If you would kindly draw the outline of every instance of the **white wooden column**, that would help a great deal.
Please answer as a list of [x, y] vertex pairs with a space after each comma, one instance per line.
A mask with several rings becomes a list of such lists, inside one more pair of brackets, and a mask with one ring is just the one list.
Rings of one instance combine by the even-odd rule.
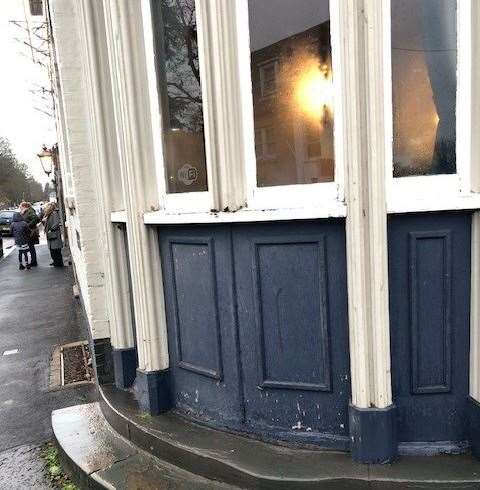
[[161, 265], [156, 230], [147, 228], [143, 222], [143, 212], [158, 209], [158, 194], [156, 186], [154, 159], [153, 138], [161, 138], [161, 134], [153, 135], [149, 109], [148, 86], [142, 23], [141, 0], [104, 0], [111, 78], [114, 88], [114, 106], [120, 162], [125, 199], [129, 255], [131, 270], [139, 365], [139, 369], [145, 373], [166, 370], [169, 366], [168, 348]]
[[470, 316], [471, 320], [470, 339], [470, 397], [480, 403], [480, 212], [476, 211], [472, 218], [471, 264], [471, 309]]
[[83, 0], [78, 3], [79, 15], [79, 24], [82, 42], [83, 54], [82, 58], [84, 78], [88, 99], [88, 108], [90, 116], [90, 138], [93, 151], [92, 167], [94, 171], [99, 215], [102, 253], [105, 267], [105, 279], [112, 346], [116, 349], [129, 349], [134, 347], [134, 340], [132, 324], [125, 246], [120, 230], [115, 230], [110, 220], [110, 214], [115, 208], [115, 202], [121, 201], [122, 189], [115, 189], [112, 173], [117, 167], [118, 155], [112, 115], [112, 99], [108, 68], [108, 60], [102, 4]]
[[394, 411], [392, 403], [390, 356], [386, 199], [385, 162], [388, 157], [385, 153], [385, 112], [383, 53], [389, 46], [384, 46], [383, 15], [384, 2], [380, 0], [342, 0], [334, 3], [343, 22], [341, 57], [343, 62], [344, 124], [345, 146], [342, 160], [346, 162], [346, 190], [347, 212], [346, 228], [349, 322], [352, 404], [350, 411], [350, 429], [352, 453], [355, 460], [366, 463], [378, 463], [390, 461], [395, 457], [397, 449]]
[[[480, 66], [479, 62], [480, 50], [480, 6], [475, 0], [471, 5], [471, 9], [466, 15], [469, 19], [469, 35], [472, 47], [468, 61], [471, 69], [471, 80], [470, 121], [470, 133], [471, 149], [470, 153], [472, 190], [480, 193]], [[480, 403], [480, 210], [473, 214], [472, 222], [471, 255], [471, 308], [470, 317], [471, 321], [470, 338], [470, 397]]]
[[213, 191], [213, 208], [223, 211], [236, 211], [246, 205], [245, 158], [243, 141], [242, 96], [237, 86], [240, 75], [239, 62], [245, 60], [238, 51], [240, 44], [238, 38], [237, 24], [239, 12], [238, 0], [196, 0], [198, 44], [201, 55], [199, 59], [202, 84], [203, 106], [205, 121], [205, 140], [207, 161], [209, 165], [209, 186]]
[[387, 244], [385, 182], [385, 156], [384, 107], [382, 0], [345, 0], [340, 3], [341, 15], [348, 23], [344, 28], [343, 58], [351, 61], [344, 66], [343, 90], [347, 95], [344, 130], [346, 143], [344, 159], [346, 163], [347, 233], [347, 252], [350, 340], [350, 354], [352, 382], [352, 404], [361, 408], [386, 408], [392, 403], [390, 365]]

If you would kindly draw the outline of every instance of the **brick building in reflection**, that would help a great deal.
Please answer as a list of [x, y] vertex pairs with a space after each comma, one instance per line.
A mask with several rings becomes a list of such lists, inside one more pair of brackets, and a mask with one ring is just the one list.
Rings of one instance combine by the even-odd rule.
[[255, 133], [255, 146], [257, 161], [257, 181], [259, 186], [267, 186], [325, 182], [334, 181], [333, 115], [330, 97], [331, 89], [331, 67], [330, 22], [328, 21], [251, 53], [252, 72], [252, 81]]

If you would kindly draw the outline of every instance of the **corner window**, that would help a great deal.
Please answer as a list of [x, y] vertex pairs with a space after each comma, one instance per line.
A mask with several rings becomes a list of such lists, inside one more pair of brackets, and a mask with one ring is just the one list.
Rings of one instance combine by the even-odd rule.
[[446, 174], [455, 174], [457, 169], [456, 158], [457, 33], [456, 28], [457, 1], [451, 0], [391, 0], [391, 47], [392, 69], [393, 135], [393, 177], [399, 177]]
[[163, 137], [167, 194], [208, 191], [204, 135], [203, 106], [198, 54], [195, 0], [151, 0], [151, 7], [155, 45], [155, 53], [158, 85], [163, 121]]
[[297, 184], [308, 184], [334, 181], [333, 127], [333, 92], [329, 0], [248, 0], [252, 86], [256, 157], [256, 187], [266, 187]]

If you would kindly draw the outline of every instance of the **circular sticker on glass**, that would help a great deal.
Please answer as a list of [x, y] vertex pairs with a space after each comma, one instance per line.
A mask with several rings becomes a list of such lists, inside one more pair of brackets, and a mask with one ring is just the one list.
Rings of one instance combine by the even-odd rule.
[[177, 174], [179, 179], [183, 184], [188, 186], [195, 182], [198, 178], [198, 172], [197, 168], [189, 164], [185, 164], [179, 168]]

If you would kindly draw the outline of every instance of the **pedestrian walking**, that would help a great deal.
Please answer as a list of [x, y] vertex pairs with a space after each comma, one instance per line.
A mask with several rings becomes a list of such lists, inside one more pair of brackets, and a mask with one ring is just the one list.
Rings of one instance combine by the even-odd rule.
[[37, 264], [37, 256], [35, 246], [39, 244], [39, 235], [38, 224], [40, 220], [30, 202], [22, 202], [19, 208], [20, 212], [27, 223], [31, 231], [30, 238], [28, 242], [31, 259], [31, 266], [36, 268]]
[[52, 260], [51, 266], [59, 267], [63, 267], [62, 249], [63, 245], [61, 234], [61, 221], [55, 203], [50, 202], [45, 205], [43, 210], [44, 214], [44, 218], [43, 220], [45, 233]]
[[[11, 227], [11, 234], [13, 235], [18, 251], [19, 269], [24, 270], [25, 268], [30, 269], [31, 265], [28, 258], [29, 249], [30, 229], [27, 223], [21, 214], [17, 212], [13, 216]], [[25, 259], [25, 265], [23, 265], [23, 259]]]

